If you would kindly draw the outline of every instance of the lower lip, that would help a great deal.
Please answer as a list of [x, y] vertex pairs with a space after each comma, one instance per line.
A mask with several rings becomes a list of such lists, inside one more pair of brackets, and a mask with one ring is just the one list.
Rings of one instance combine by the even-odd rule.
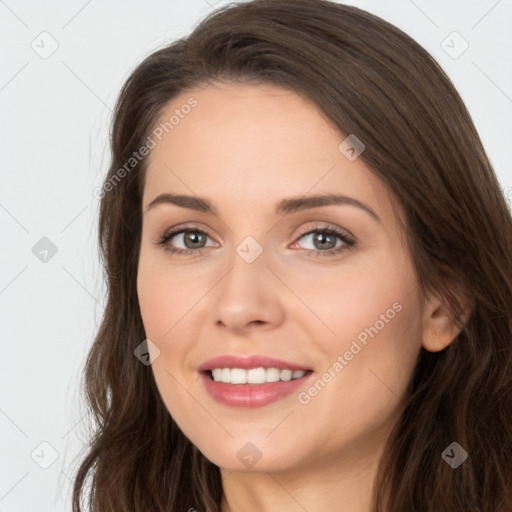
[[311, 374], [311, 372], [306, 373], [303, 377], [287, 381], [280, 381], [272, 383], [256, 384], [239, 384], [233, 385], [215, 381], [210, 378], [209, 372], [200, 372], [200, 376], [203, 381], [207, 391], [215, 400], [225, 405], [233, 407], [239, 407], [252, 408], [261, 407], [278, 400], [289, 395], [304, 385], [305, 381]]

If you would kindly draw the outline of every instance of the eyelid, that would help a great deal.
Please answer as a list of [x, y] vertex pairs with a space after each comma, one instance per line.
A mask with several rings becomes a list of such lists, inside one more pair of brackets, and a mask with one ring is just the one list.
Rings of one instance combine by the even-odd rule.
[[318, 224], [305, 228], [304, 227], [296, 238], [296, 241], [307, 234], [318, 231], [326, 231], [331, 230], [337, 233], [337, 235], [342, 234], [353, 243], [355, 243], [356, 239], [354, 235], [351, 232], [344, 228], [339, 227], [333, 224], [326, 222], [321, 222]]
[[[351, 232], [344, 228], [342, 228], [330, 223], [321, 221], [320, 224], [316, 224], [313, 226], [304, 227], [295, 238], [296, 240], [307, 234], [309, 234], [313, 231], [331, 229], [335, 231], [342, 231], [345, 236], [355, 242], [355, 237]], [[204, 232], [208, 237], [213, 238], [209, 235], [208, 230], [192, 222], [193, 223], [187, 223], [179, 224], [170, 228], [165, 231], [161, 238], [165, 237], [170, 233], [177, 233], [178, 230], [189, 231], [196, 229], [199, 231]]]
[[177, 234], [184, 231], [195, 231], [202, 232], [208, 236], [208, 237], [213, 239], [209, 233], [209, 229], [205, 228], [198, 224], [191, 222], [193, 223], [184, 223], [178, 224], [167, 229], [164, 232], [159, 238], [163, 238], [172, 233]]

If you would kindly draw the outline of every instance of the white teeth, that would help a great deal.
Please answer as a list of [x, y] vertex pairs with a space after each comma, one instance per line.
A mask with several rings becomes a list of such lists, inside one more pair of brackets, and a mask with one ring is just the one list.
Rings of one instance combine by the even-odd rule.
[[261, 367], [262, 368], [256, 368], [247, 370], [247, 383], [252, 384], [260, 384], [265, 383], [266, 379], [266, 371], [265, 369]]
[[268, 368], [266, 371], [266, 382], [276, 382], [280, 380], [280, 370], [276, 368]]
[[221, 379], [223, 383], [230, 383], [231, 379], [230, 373], [231, 373], [229, 368], [225, 368], [223, 369], [222, 370]]
[[288, 369], [268, 368], [259, 367], [247, 370], [238, 368], [217, 368], [210, 370], [214, 381], [232, 384], [259, 384], [276, 382], [280, 381], [288, 381], [303, 377], [307, 372], [303, 370], [292, 371]]
[[243, 384], [247, 383], [247, 371], [243, 369], [233, 368], [235, 369], [231, 369], [231, 384]]
[[288, 381], [292, 379], [293, 374], [292, 370], [290, 370], [284, 369], [286, 370], [281, 370], [280, 375], [280, 380], [284, 381]]

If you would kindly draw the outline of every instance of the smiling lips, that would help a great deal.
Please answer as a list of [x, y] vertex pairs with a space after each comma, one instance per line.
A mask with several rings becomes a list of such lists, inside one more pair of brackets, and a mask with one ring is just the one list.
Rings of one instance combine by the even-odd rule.
[[198, 369], [207, 391], [213, 399], [225, 405], [236, 407], [260, 407], [275, 401], [291, 393], [304, 383], [304, 379], [308, 377], [313, 371], [295, 364], [265, 356], [255, 356], [246, 357], [234, 356], [220, 356], [203, 363]]

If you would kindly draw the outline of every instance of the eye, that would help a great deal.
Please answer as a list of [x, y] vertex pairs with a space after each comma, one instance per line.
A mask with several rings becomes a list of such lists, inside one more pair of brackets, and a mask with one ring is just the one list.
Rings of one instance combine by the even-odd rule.
[[[156, 244], [164, 246], [164, 250], [165, 250], [173, 254], [201, 254], [201, 249], [205, 247], [204, 243], [207, 238], [209, 238], [206, 232], [197, 228], [190, 227], [185, 229], [179, 228], [165, 233]], [[170, 244], [171, 240], [175, 238], [180, 243], [185, 245], [185, 248], [177, 248]]]
[[322, 256], [328, 256], [340, 253], [349, 249], [355, 245], [355, 239], [347, 233], [337, 228], [325, 225], [308, 229], [305, 233], [302, 233], [298, 240], [304, 239], [309, 237], [313, 247], [307, 248], [309, 255]]

